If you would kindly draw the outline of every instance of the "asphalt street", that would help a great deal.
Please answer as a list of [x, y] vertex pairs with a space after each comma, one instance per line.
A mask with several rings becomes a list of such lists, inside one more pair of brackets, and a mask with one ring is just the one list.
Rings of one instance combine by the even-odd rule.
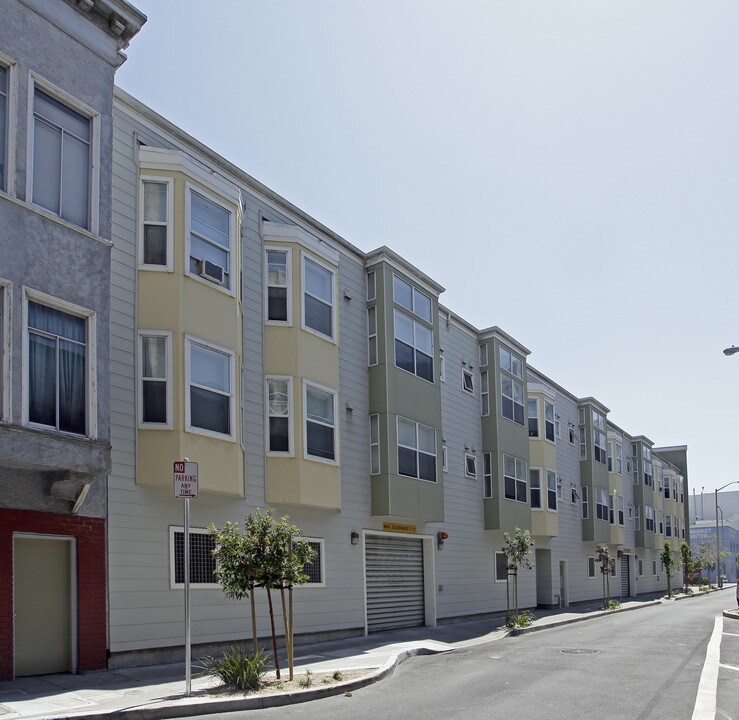
[[[401, 664], [392, 676], [351, 694], [283, 708], [247, 711], [251, 720], [298, 718], [311, 720], [401, 718], [409, 720], [438, 718], [548, 720], [627, 720], [690, 720], [693, 715], [697, 692], [716, 618], [732, 601], [725, 592], [708, 595], [516, 637], [512, 637], [443, 655], [413, 658]], [[739, 720], [739, 620], [723, 620], [716, 698], [716, 719]], [[231, 718], [247, 716], [245, 712], [211, 717]]]

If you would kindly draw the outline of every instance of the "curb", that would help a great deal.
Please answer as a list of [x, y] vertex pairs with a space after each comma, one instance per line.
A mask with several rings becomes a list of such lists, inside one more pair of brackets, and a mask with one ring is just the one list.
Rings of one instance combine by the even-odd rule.
[[739, 609], [735, 610], [726, 610], [722, 611], [722, 617], [734, 620], [739, 620]]

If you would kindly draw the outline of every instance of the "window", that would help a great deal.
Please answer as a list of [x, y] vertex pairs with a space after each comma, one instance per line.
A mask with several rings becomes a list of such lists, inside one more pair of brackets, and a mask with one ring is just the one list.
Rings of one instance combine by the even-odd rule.
[[638, 574], [640, 577], [643, 576], [643, 560], [639, 559], [641, 560], [638, 560]]
[[91, 184], [91, 161], [92, 125], [91, 120], [36, 87], [34, 92], [33, 107], [33, 147], [32, 202], [62, 218], [87, 229], [91, 228], [90, 206]]
[[487, 416], [490, 414], [489, 389], [488, 370], [483, 370], [480, 374], [481, 400], [481, 416]]
[[527, 498], [526, 467], [526, 462], [520, 459], [510, 455], [504, 454], [504, 498], [526, 503]]
[[508, 577], [508, 560], [507, 556], [504, 552], [496, 551], [495, 554], [495, 582], [506, 582]]
[[159, 180], [144, 178], [142, 182], [141, 197], [141, 234], [139, 251], [140, 263], [144, 266], [172, 270], [173, 264], [172, 212], [171, 205], [173, 184], [171, 180], [163, 179]]
[[583, 520], [589, 518], [588, 486], [581, 486], [581, 493], [582, 515]]
[[372, 366], [378, 364], [378, 350], [377, 327], [377, 311], [375, 306], [374, 306], [367, 309], [368, 327], [368, 365]]
[[577, 504], [578, 500], [579, 500], [577, 491], [575, 486], [571, 486], [571, 504]]
[[291, 316], [291, 284], [290, 280], [291, 254], [289, 250], [266, 249], [266, 281], [267, 292], [266, 307], [266, 322], [290, 325], [292, 321]]
[[593, 556], [589, 556], [587, 559], [587, 567], [588, 579], [592, 579], [596, 577], [596, 558]]
[[[216, 563], [212, 553], [215, 548], [215, 543], [208, 530], [201, 528], [189, 528], [189, 580], [191, 585], [197, 585], [205, 587], [219, 587], [215, 577]], [[184, 550], [184, 528], [170, 527], [170, 583], [172, 588], [183, 587], [185, 579]]]
[[484, 490], [484, 498], [493, 498], [492, 462], [492, 454], [486, 451], [483, 455], [483, 468]]
[[660, 510], [659, 513], [659, 534], [664, 534], [664, 514], [662, 510]]
[[666, 513], [665, 518], [665, 537], [672, 537], [672, 516]]
[[608, 521], [608, 494], [606, 490], [596, 486], [596, 519]]
[[10, 284], [0, 279], [0, 421], [7, 419], [6, 414], [9, 408], [8, 396], [9, 392], [8, 381], [10, 374], [9, 319], [9, 304], [8, 300], [10, 288]]
[[640, 506], [634, 506], [634, 527], [635, 531], [641, 531], [641, 515]]
[[372, 301], [376, 299], [376, 273], [373, 271], [367, 274], [367, 301]]
[[555, 442], [555, 411], [554, 404], [545, 399], [544, 402], [544, 413], [545, 435], [545, 439], [551, 442]]
[[557, 511], [557, 505], [558, 493], [556, 472], [547, 469], [547, 508], [550, 510]]
[[198, 277], [203, 276], [214, 282], [231, 289], [231, 255], [232, 247], [231, 212], [199, 192], [189, 190], [189, 272]]
[[622, 475], [622, 445], [616, 441], [615, 446], [615, 456], [616, 470], [617, 474]]
[[576, 437], [575, 425], [569, 424], [568, 430], [569, 442], [571, 445], [575, 445]]
[[587, 459], [586, 427], [584, 424], [579, 424], [579, 440], [580, 460], [583, 461]]
[[624, 497], [618, 494], [618, 525], [623, 526], [625, 525], [624, 508], [625, 508]]
[[671, 487], [671, 480], [666, 476], [663, 480], [663, 495], [665, 499], [670, 499]]
[[678, 489], [678, 481], [677, 479], [673, 479], [673, 483], [672, 496], [674, 501], [678, 501], [679, 494]]
[[186, 374], [188, 388], [186, 398], [186, 429], [230, 436], [234, 436], [234, 382], [233, 353], [186, 337]]
[[443, 472], [448, 472], [448, 456], [447, 447], [444, 443], [442, 446], [442, 468]]
[[440, 355], [439, 362], [440, 366], [439, 371], [440, 380], [441, 382], [445, 382], [445, 359], [443, 355]]
[[596, 410], [592, 410], [593, 434], [594, 456], [595, 461], [600, 463], [606, 466], [607, 461], [606, 438], [606, 425], [605, 416]]
[[267, 453], [292, 454], [292, 377], [268, 376], [266, 380], [267, 390]]
[[537, 509], [542, 509], [541, 490], [541, 470], [538, 468], [530, 468], [529, 472], [530, 492], [530, 503], [532, 508]]
[[487, 344], [483, 343], [479, 345], [479, 365], [484, 368], [488, 363]]
[[657, 574], [657, 564], [656, 560], [652, 560], [652, 565], [653, 575], [656, 576]]
[[162, 332], [147, 331], [139, 334], [140, 350], [140, 377], [141, 381], [139, 401], [140, 405], [140, 423], [145, 424], [170, 428], [172, 420], [172, 397], [170, 384], [172, 375], [171, 332]]
[[27, 306], [28, 374], [28, 396], [27, 415], [29, 423], [80, 435], [88, 434], [88, 406], [95, 409], [95, 404], [89, 396], [87, 377], [94, 377], [87, 348], [94, 348], [94, 343], [88, 332], [88, 318], [67, 312], [29, 299]]
[[312, 560], [304, 566], [303, 571], [308, 577], [306, 586], [325, 586], [324, 559], [324, 541], [321, 539], [302, 537], [299, 539], [307, 541], [309, 545], [315, 554]]
[[332, 462], [336, 462], [336, 428], [335, 423], [337, 396], [333, 390], [304, 382], [304, 404], [305, 422], [304, 443], [305, 457], [311, 459], [318, 459]]
[[401, 417], [397, 417], [398, 465], [399, 474], [432, 482], [436, 482], [436, 429]]
[[474, 385], [473, 376], [471, 372], [463, 370], [462, 375], [462, 384], [463, 390], [471, 394], [474, 392]]
[[476, 461], [476, 456], [469, 453], [465, 453], [465, 476], [471, 478], [477, 478]]
[[607, 468], [609, 472], [614, 472], [614, 461], [613, 457], [614, 451], [614, 444], [612, 441], [608, 441], [607, 446]]
[[539, 427], [538, 404], [538, 399], [534, 398], [528, 398], [528, 433], [530, 438], [539, 438]]
[[523, 376], [523, 361], [504, 347], [500, 347], [501, 385], [502, 413], [504, 417], [520, 425], [524, 426], [524, 392], [522, 380]]
[[395, 362], [396, 366], [430, 382], [434, 383], [433, 370], [433, 334], [431, 329], [396, 309], [394, 315], [395, 337]]
[[652, 473], [651, 448], [643, 445], [642, 452], [643, 469], [644, 485], [654, 488], [654, 481]]
[[613, 525], [615, 524], [615, 506], [614, 495], [610, 494], [608, 496], [608, 519], [610, 524]]
[[432, 318], [432, 303], [431, 298], [418, 290], [409, 283], [403, 280], [396, 275], [393, 275], [393, 294], [394, 302], [414, 313], [431, 324]]
[[645, 529], [648, 531], [655, 532], [655, 520], [654, 507], [645, 504]]
[[370, 473], [373, 475], [380, 474], [381, 470], [380, 463], [380, 421], [379, 414], [371, 414], [370, 418]]
[[0, 189], [6, 188], [5, 179], [5, 159], [7, 146], [6, 141], [7, 132], [8, 78], [8, 70], [4, 67], [0, 66]]
[[303, 265], [304, 279], [303, 308], [303, 324], [305, 328], [334, 340], [334, 273], [325, 267], [310, 259], [305, 256]]

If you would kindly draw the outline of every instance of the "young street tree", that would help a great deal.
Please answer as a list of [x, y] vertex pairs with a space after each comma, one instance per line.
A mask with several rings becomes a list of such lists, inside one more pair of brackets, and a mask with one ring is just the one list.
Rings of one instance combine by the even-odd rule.
[[667, 577], [667, 589], [668, 591], [667, 596], [668, 598], [672, 596], [671, 583], [671, 578], [675, 573], [677, 562], [676, 558], [672, 555], [669, 542], [665, 541], [663, 549], [660, 555], [660, 559], [664, 568], [665, 573]]
[[610, 595], [610, 575], [615, 569], [615, 558], [611, 555], [610, 550], [607, 545], [597, 545], [597, 560], [600, 565], [603, 582], [603, 609], [609, 609]]
[[692, 548], [688, 542], [683, 541], [680, 546], [680, 552], [683, 575], [683, 590], [687, 593], [690, 582], [690, 578], [695, 569], [696, 562], [693, 558]]
[[518, 606], [518, 568], [523, 567], [530, 570], [533, 566], [530, 559], [532, 550], [534, 543], [529, 530], [522, 530], [516, 527], [513, 536], [508, 533], [504, 533], [504, 543], [503, 550], [507, 558], [508, 569], [514, 571], [513, 575], [514, 581], [514, 605], [515, 619], [517, 620], [519, 615]]
[[716, 556], [712, 544], [704, 541], [704, 542], [699, 543], [697, 557], [696, 559], [699, 565], [701, 571], [708, 571], [710, 581], [710, 572], [716, 568]]

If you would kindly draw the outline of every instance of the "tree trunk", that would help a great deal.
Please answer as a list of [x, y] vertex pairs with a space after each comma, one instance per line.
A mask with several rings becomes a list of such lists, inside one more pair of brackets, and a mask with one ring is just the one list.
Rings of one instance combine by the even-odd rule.
[[290, 629], [287, 615], [287, 611], [285, 595], [285, 589], [281, 585], [280, 590], [281, 603], [283, 618], [284, 634], [289, 674], [289, 680], [293, 680], [294, 674], [292, 652], [290, 641]]
[[255, 655], [258, 653], [258, 642], [257, 633], [256, 614], [256, 610], [254, 592], [254, 587], [252, 586], [249, 593], [250, 597], [251, 614], [252, 632], [252, 637], [253, 651]]
[[275, 665], [276, 677], [279, 681], [281, 677], [279, 663], [274, 617], [274, 614], [271, 591], [268, 587], [267, 592], [271, 628], [273, 647], [274, 663]]

